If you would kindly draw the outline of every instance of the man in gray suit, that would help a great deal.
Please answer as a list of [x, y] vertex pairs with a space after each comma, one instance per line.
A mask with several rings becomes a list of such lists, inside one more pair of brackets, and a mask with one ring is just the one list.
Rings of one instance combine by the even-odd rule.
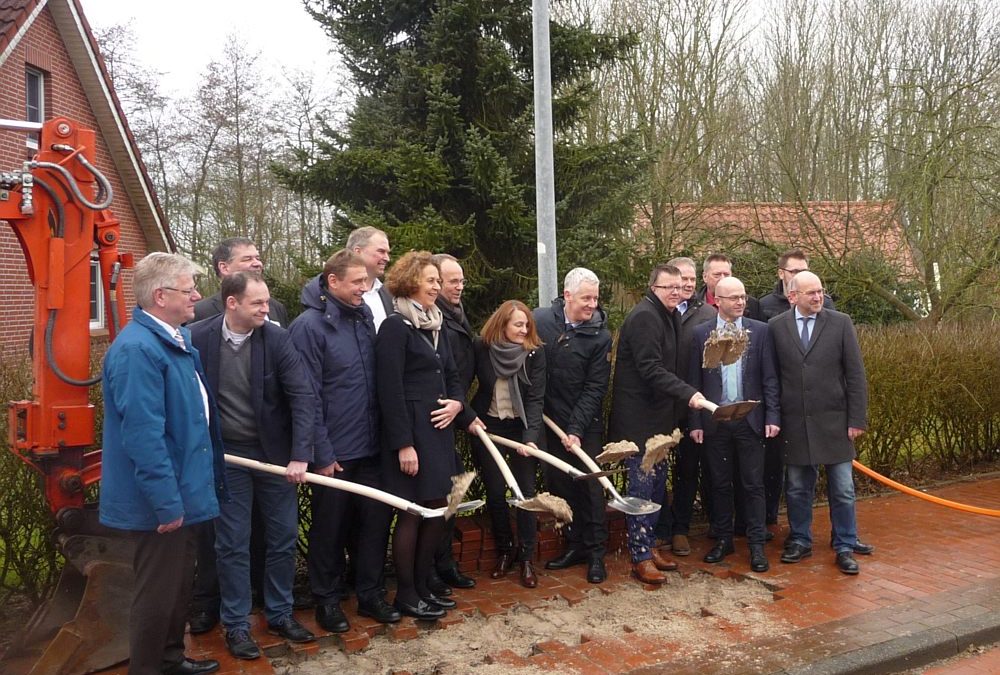
[[865, 431], [868, 396], [864, 366], [856, 332], [850, 317], [834, 310], [824, 309], [824, 292], [819, 276], [804, 270], [793, 277], [787, 288], [792, 308], [768, 321], [777, 357], [781, 388], [783, 459], [787, 468], [786, 496], [790, 533], [780, 560], [784, 563], [794, 563], [812, 555], [812, 512], [814, 493], [820, 465], [825, 467], [836, 563], [844, 574], [857, 574], [860, 568], [853, 556], [857, 537], [852, 461], [856, 456], [854, 441]]

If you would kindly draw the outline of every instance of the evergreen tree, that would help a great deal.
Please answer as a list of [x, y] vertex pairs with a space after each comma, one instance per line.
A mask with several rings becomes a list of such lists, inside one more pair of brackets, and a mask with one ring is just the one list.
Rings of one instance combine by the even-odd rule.
[[[471, 283], [466, 296], [474, 317], [480, 319], [506, 297], [533, 299], [536, 277], [531, 1], [527, 0], [313, 0], [306, 5], [338, 45], [359, 93], [343, 130], [328, 128], [318, 156], [299, 169], [283, 169], [285, 183], [330, 202], [342, 215], [341, 229], [371, 224], [387, 231], [396, 255], [413, 247], [452, 253], [461, 259]], [[635, 43], [633, 37], [597, 34], [586, 27], [550, 23], [551, 41], [557, 213], [561, 273], [578, 264], [606, 270], [615, 250], [608, 237], [633, 221], [636, 196], [633, 189], [642, 160], [632, 137], [596, 145], [575, 137], [573, 132], [592, 99], [590, 73], [618, 58]]]

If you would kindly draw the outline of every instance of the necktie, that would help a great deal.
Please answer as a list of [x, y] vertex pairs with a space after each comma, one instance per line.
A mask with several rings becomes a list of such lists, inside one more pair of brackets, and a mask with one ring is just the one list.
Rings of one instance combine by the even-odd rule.
[[[735, 363], [722, 366], [723, 390], [724, 399], [729, 402], [735, 402], [739, 400], [737, 388], [737, 383], [736, 370], [740, 364], [740, 360]], [[736, 328], [735, 324], [731, 322], [726, 322], [724, 329], [725, 332], [735, 332]]]
[[182, 334], [179, 329], [175, 331], [174, 337], [176, 341], [177, 341], [181, 348], [186, 350], [186, 346], [185, 341]]
[[809, 345], [810, 339], [809, 322], [813, 317], [801, 317], [800, 319], [802, 322], [801, 339], [803, 347], [807, 349]]

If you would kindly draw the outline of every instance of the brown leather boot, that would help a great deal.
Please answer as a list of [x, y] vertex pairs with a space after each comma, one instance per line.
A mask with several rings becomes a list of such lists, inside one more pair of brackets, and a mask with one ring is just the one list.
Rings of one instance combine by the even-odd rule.
[[537, 578], [534, 571], [532, 562], [526, 560], [521, 562], [520, 580], [522, 585], [528, 588], [535, 588], [537, 585]]
[[662, 571], [676, 571], [678, 567], [677, 563], [666, 559], [659, 551], [654, 549], [651, 551], [652, 557], [651, 561], [657, 570]]
[[666, 582], [666, 576], [657, 569], [652, 560], [645, 560], [638, 563], [634, 563], [632, 567], [632, 573], [640, 582], [648, 584], [662, 584]]
[[504, 577], [512, 566], [514, 561], [512, 553], [508, 552], [504, 552], [499, 555], [494, 569], [490, 574], [491, 578], [496, 579]]

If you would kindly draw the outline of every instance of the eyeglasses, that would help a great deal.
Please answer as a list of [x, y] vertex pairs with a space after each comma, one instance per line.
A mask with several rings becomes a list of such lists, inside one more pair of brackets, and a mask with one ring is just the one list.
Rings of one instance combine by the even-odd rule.
[[714, 297], [717, 299], [732, 300], [738, 302], [743, 301], [741, 302], [746, 302], [748, 298], [747, 294], [741, 294], [743, 295], [723, 296], [715, 295]]
[[197, 288], [193, 287], [189, 289], [182, 289], [171, 287], [160, 287], [164, 290], [175, 291], [190, 297], [193, 293], [197, 292]]
[[679, 293], [683, 287], [679, 285], [652, 285], [651, 287], [654, 289], [660, 289], [665, 290], [669, 293]]
[[790, 291], [797, 293], [807, 296], [814, 297], [819, 297], [824, 295], [825, 293], [824, 289], [819, 289], [808, 291]]

